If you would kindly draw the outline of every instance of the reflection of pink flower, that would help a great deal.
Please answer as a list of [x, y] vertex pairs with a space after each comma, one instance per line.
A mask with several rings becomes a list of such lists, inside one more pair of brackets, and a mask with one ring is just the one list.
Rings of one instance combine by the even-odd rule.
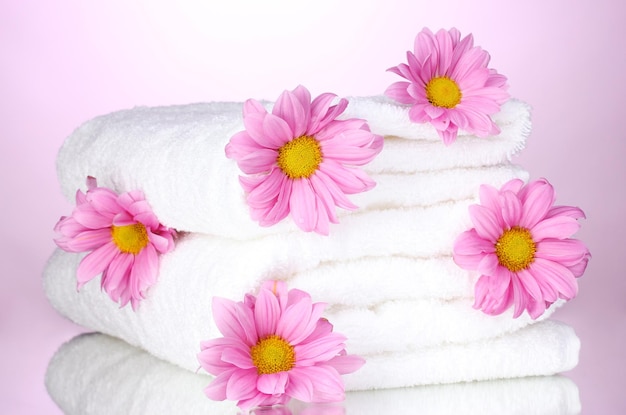
[[158, 271], [158, 255], [173, 250], [175, 231], [161, 225], [145, 199], [141, 191], [133, 191], [118, 195], [109, 189], [98, 187], [95, 179], [90, 177], [87, 181], [88, 190], [85, 194], [78, 190], [76, 196], [76, 206], [71, 216], [61, 218], [54, 229], [63, 236], [54, 240], [58, 246], [69, 252], [90, 252], [81, 262], [77, 270], [78, 288], [82, 286], [97, 275], [102, 273], [101, 283], [102, 287], [114, 301], [124, 306], [130, 301], [133, 309], [137, 308], [139, 301], [144, 298], [145, 291], [156, 282]]
[[234, 135], [226, 147], [226, 157], [236, 160], [241, 170], [250, 176], [241, 177], [240, 182], [246, 192], [252, 218], [264, 226], [270, 226], [284, 219], [289, 213], [302, 230], [329, 234], [329, 222], [336, 223], [335, 206], [347, 209], [357, 209], [346, 196], [371, 189], [375, 184], [368, 176], [355, 166], [361, 166], [371, 161], [382, 149], [382, 137], [371, 133], [365, 121], [360, 119], [336, 120], [349, 103], [343, 98], [335, 105], [331, 105], [337, 96], [330, 94], [323, 94], [311, 101], [310, 92], [305, 88], [299, 85], [295, 90], [282, 93], [269, 114], [258, 101], [248, 100], [243, 107], [243, 120], [246, 129]]
[[258, 406], [285, 404], [291, 397], [306, 402], [332, 402], [344, 399], [344, 387], [340, 375], [353, 372], [363, 365], [364, 360], [357, 356], [346, 354], [343, 335], [332, 332], [332, 325], [321, 316], [326, 304], [313, 302], [307, 293], [294, 289], [287, 291], [285, 283], [272, 281], [264, 284], [257, 297], [247, 295], [244, 302], [236, 302], [220, 298], [213, 299], [213, 312], [216, 324], [224, 337], [203, 342], [198, 358], [203, 368], [217, 378], [204, 390], [208, 397], [215, 400], [237, 400], [240, 407], [246, 409]]
[[422, 123], [429, 122], [434, 126], [446, 145], [455, 141], [459, 128], [482, 137], [499, 133], [499, 129], [489, 116], [498, 112], [501, 104], [507, 101], [506, 78], [487, 66], [490, 58], [487, 52], [478, 47], [474, 47], [472, 34], [460, 40], [460, 32], [454, 28], [449, 31], [441, 30], [434, 34], [426, 28], [415, 37], [414, 52], [407, 52], [408, 65], [403, 63], [388, 70], [408, 80], [394, 83], [386, 90], [385, 94], [401, 103], [413, 105], [408, 113], [411, 121]]
[[504, 185], [499, 191], [491, 186], [483, 185], [480, 189], [480, 205], [470, 206], [470, 216], [475, 227], [459, 236], [454, 245], [454, 261], [463, 269], [476, 270], [482, 274], [475, 287], [475, 307], [491, 315], [500, 314], [514, 304], [514, 317], [518, 317], [526, 308], [533, 319], [538, 317], [559, 298], [568, 300], [576, 296], [578, 288], [576, 278], [583, 274], [590, 256], [588, 249], [581, 241], [569, 238], [580, 228], [577, 219], [584, 218], [584, 214], [578, 207], [554, 206], [555, 196], [553, 187], [544, 178], [525, 185], [517, 178]]

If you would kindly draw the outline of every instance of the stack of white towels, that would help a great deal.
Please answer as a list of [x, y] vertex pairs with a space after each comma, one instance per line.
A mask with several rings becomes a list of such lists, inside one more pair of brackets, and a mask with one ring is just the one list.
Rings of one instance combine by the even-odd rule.
[[[76, 270], [83, 255], [56, 250], [49, 261], [44, 276], [45, 291], [55, 309], [84, 327], [124, 340], [154, 356], [196, 373], [201, 341], [220, 336], [211, 315], [211, 302], [214, 295], [240, 301], [246, 293], [252, 293], [267, 279], [286, 280], [289, 287], [308, 291], [314, 300], [329, 303], [325, 316], [348, 338], [347, 352], [363, 356], [368, 361], [362, 369], [345, 377], [348, 391], [550, 375], [574, 368], [578, 361], [579, 342], [571, 327], [547, 319], [559, 303], [554, 305], [536, 322], [525, 314], [514, 320], [511, 311], [494, 317], [473, 309], [473, 286], [479, 276], [461, 269], [452, 262], [452, 244], [457, 235], [471, 227], [467, 206], [478, 202], [478, 188], [483, 183], [498, 187], [513, 178], [529, 179], [527, 172], [511, 163], [511, 156], [522, 148], [530, 131], [529, 106], [511, 99], [494, 118], [502, 132], [497, 137], [479, 138], [460, 134], [455, 144], [445, 147], [430, 125], [414, 124], [408, 120], [407, 109], [382, 97], [352, 98], [344, 116], [366, 119], [372, 131], [385, 137], [383, 152], [364, 169], [378, 184], [373, 190], [350, 197], [361, 208], [353, 212], [339, 212], [339, 224], [331, 226], [329, 237], [302, 231], [288, 218], [275, 226], [264, 228], [251, 220], [238, 178], [241, 173], [235, 162], [224, 157], [224, 147], [234, 133], [243, 130], [242, 103], [212, 103], [152, 108], [142, 107], [102, 116], [84, 124], [67, 139], [58, 156], [58, 177], [65, 197], [73, 201], [77, 189], [85, 190], [85, 177], [94, 176], [100, 185], [121, 192], [141, 189], [161, 223], [181, 232], [174, 250], [161, 258], [158, 280], [136, 311], [113, 303], [95, 280], [76, 291]], [[128, 347], [105, 336], [93, 336], [76, 344], [91, 343], [100, 350], [93, 359], [106, 358], [106, 349]], [[49, 390], [63, 390], [55, 383], [71, 381], [60, 375], [62, 355], [50, 369]], [[568, 384], [571, 399], [576, 386], [559, 378], [558, 385]]]

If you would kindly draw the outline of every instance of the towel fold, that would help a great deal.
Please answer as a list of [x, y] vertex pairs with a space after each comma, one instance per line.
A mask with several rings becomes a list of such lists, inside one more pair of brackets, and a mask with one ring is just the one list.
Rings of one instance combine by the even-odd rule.
[[[76, 337], [62, 346], [51, 360], [46, 375], [46, 387], [51, 397], [67, 415], [93, 415], [117, 413], [154, 415], [179, 413], [190, 414], [234, 415], [239, 412], [233, 402], [213, 402], [204, 396], [203, 390], [210, 381], [210, 376], [183, 370], [156, 358], [117, 339], [101, 334], [87, 334]], [[253, 411], [252, 415], [334, 415], [345, 414], [376, 415], [383, 414], [406, 415], [418, 412], [431, 414], [488, 415], [524, 414], [531, 415], [567, 415], [581, 413], [577, 386], [570, 380], [560, 376], [552, 376], [465, 383], [396, 389], [347, 392], [345, 401], [337, 404], [306, 404], [292, 400], [287, 407]]]
[[[240, 301], [245, 293], [252, 292], [266, 279], [284, 279], [290, 286], [306, 289], [314, 300], [330, 303], [325, 315], [335, 326], [336, 330], [348, 336], [348, 350], [352, 353], [367, 355], [383, 352], [409, 352], [417, 348], [452, 343], [465, 343], [516, 331], [533, 321], [525, 314], [513, 320], [511, 310], [499, 316], [489, 316], [472, 308], [471, 287], [465, 282], [458, 283], [450, 276], [441, 278], [437, 273], [416, 275], [414, 268], [403, 269], [408, 259], [395, 258], [398, 262], [388, 269], [397, 271], [398, 275], [376, 272], [395, 262], [393, 258], [383, 258], [370, 262], [370, 258], [361, 258], [360, 269], [366, 269], [369, 263], [376, 264], [365, 277], [342, 273], [358, 263], [344, 263], [342, 267], [328, 261], [317, 268], [318, 262], [308, 259], [304, 249], [276, 250], [276, 245], [296, 243], [288, 239], [276, 238], [269, 242], [264, 239], [242, 243], [234, 243], [198, 234], [187, 234], [179, 241], [174, 251], [162, 257], [158, 283], [152, 287], [136, 313], [129, 306], [121, 309], [101, 290], [97, 281], [93, 281], [76, 291], [76, 271], [82, 255], [57, 250], [48, 263], [44, 275], [44, 287], [51, 304], [63, 314], [79, 324], [123, 339], [132, 344], [143, 348], [157, 356], [191, 370], [197, 369], [196, 354], [201, 341], [220, 336], [211, 315], [211, 302], [214, 295]], [[448, 262], [424, 260], [424, 271], [453, 265]], [[446, 282], [452, 297], [437, 297], [435, 293], [443, 289]], [[555, 308], [557, 303], [540, 318], [546, 319]], [[431, 296], [420, 288], [433, 286]], [[332, 246], [329, 253], [341, 248]], [[318, 281], [316, 275], [327, 274]], [[401, 294], [398, 287], [405, 287]]]
[[[120, 192], [141, 189], [163, 225], [184, 231], [204, 233], [239, 239], [255, 238], [264, 235], [299, 230], [291, 221], [284, 221], [269, 228], [262, 228], [250, 218], [244, 193], [238, 181], [241, 174], [235, 161], [225, 158], [224, 148], [232, 135], [244, 129], [241, 112], [243, 105], [236, 103], [208, 103], [179, 106], [146, 108], [142, 107], [98, 117], [79, 127], [65, 142], [58, 155], [57, 166], [59, 180], [63, 193], [71, 200], [78, 189], [84, 189], [87, 176], [97, 177], [98, 184]], [[369, 118], [372, 131], [386, 136], [385, 149], [375, 160], [364, 168], [380, 186], [351, 198], [362, 208], [355, 214], [395, 207], [423, 207], [448, 201], [463, 200], [476, 196], [479, 184], [486, 183], [500, 185], [514, 177], [527, 178], [526, 172], [510, 163], [509, 157], [523, 145], [529, 130], [529, 111], [527, 105], [511, 99], [495, 118], [502, 131], [498, 136], [478, 139], [467, 137], [448, 147], [442, 145], [432, 126], [410, 123], [406, 108], [382, 98], [369, 98], [351, 98], [345, 117]], [[349, 216], [351, 212], [338, 212], [343, 216]]]
[[580, 341], [570, 326], [554, 321], [546, 320], [500, 336], [461, 344], [444, 344], [437, 346], [420, 348], [403, 353], [384, 353], [366, 356], [367, 364], [354, 374], [346, 375], [346, 384], [348, 388], [358, 390], [385, 387], [395, 387], [463, 382], [545, 375], [551, 375], [572, 369], [577, 365], [580, 346]]

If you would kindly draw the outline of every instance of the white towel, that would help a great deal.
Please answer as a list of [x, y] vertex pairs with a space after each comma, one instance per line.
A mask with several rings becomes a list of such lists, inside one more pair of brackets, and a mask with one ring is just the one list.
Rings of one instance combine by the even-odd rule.
[[[95, 176], [99, 184], [119, 192], [141, 189], [162, 224], [183, 231], [198, 232], [240, 239], [255, 238], [263, 235], [298, 230], [296, 225], [287, 219], [269, 228], [263, 228], [251, 220], [243, 191], [238, 180], [241, 173], [235, 162], [225, 157], [224, 148], [232, 135], [244, 129], [242, 119], [242, 103], [207, 103], [181, 106], [130, 109], [95, 118], [78, 128], [65, 142], [58, 155], [57, 164], [58, 175], [63, 193], [72, 200], [77, 189], [85, 189], [86, 176]], [[509, 157], [523, 145], [529, 130], [529, 110], [526, 104], [511, 99], [494, 118], [502, 130], [500, 135], [486, 138], [464, 137], [451, 146], [444, 146], [431, 126], [411, 123], [408, 118], [408, 108], [379, 97], [369, 98], [351, 98], [345, 117], [369, 118], [372, 131], [386, 136], [383, 152], [364, 169], [380, 183], [377, 189], [357, 195], [353, 199], [361, 208], [356, 215], [391, 207], [423, 207], [451, 200], [462, 200], [477, 194], [478, 184], [489, 183], [498, 186], [515, 177], [528, 177], [523, 170], [511, 165]], [[333, 225], [332, 234], [340, 227]], [[351, 212], [338, 212], [345, 216]], [[374, 214], [370, 220], [378, 220]]]
[[[152, 287], [136, 313], [129, 306], [121, 309], [100, 288], [100, 284], [95, 280], [76, 291], [76, 270], [82, 255], [57, 250], [47, 265], [44, 277], [44, 287], [52, 305], [62, 313], [81, 325], [121, 338], [162, 358], [191, 370], [197, 367], [196, 355], [200, 341], [220, 336], [211, 314], [211, 303], [213, 296], [242, 300], [245, 293], [254, 292], [264, 279], [285, 279], [290, 287], [307, 288], [314, 301], [330, 302], [325, 316], [335, 325], [336, 330], [348, 336], [348, 349], [350, 353], [369, 355], [383, 352], [409, 352], [419, 348], [451, 343], [464, 343], [515, 331], [531, 323], [527, 314], [513, 320], [511, 310], [499, 316], [489, 316], [472, 308], [471, 288], [468, 284], [449, 281], [449, 291], [458, 290], [453, 297], [436, 297], [420, 291], [421, 286], [443, 285], [445, 277], [439, 282], [437, 273], [414, 276], [411, 269], [403, 270], [403, 259], [395, 266], [400, 274], [398, 282], [388, 272], [378, 273], [372, 268], [373, 274], [361, 279], [360, 275], [343, 275], [343, 267], [326, 267], [327, 275], [318, 281], [314, 278], [324, 271], [324, 266], [314, 269], [315, 263], [311, 264], [309, 279], [305, 268], [299, 276], [300, 267], [308, 263], [297, 258], [285, 259], [283, 250], [274, 251], [275, 244], [281, 243], [280, 237], [267, 244], [264, 240], [252, 241], [244, 250], [240, 245], [198, 234], [190, 234], [178, 241], [176, 249], [162, 258], [158, 283]], [[386, 263], [392, 263], [392, 258], [380, 258], [379, 268], [384, 269]], [[540, 319], [547, 318], [558, 304], [550, 308]], [[435, 269], [443, 263], [435, 261], [431, 266]], [[404, 287], [404, 295], [400, 295], [398, 287]], [[413, 275], [415, 282], [408, 281]], [[297, 283], [290, 283], [292, 277]]]
[[[130, 414], [189, 414], [234, 415], [239, 412], [233, 402], [213, 402], [204, 396], [203, 390], [210, 382], [211, 377], [179, 369], [117, 339], [100, 334], [87, 334], [76, 337], [61, 347], [51, 361], [46, 374], [46, 387], [51, 397], [66, 415]], [[580, 402], [577, 386], [564, 376], [538, 377], [396, 389], [347, 392], [345, 402], [333, 404], [309, 404], [293, 401], [286, 408], [278, 408], [274, 411], [255, 411], [253, 415], [336, 415], [343, 414], [376, 415], [382, 414], [409, 415], [417, 412], [426, 414], [493, 415], [521, 414], [530, 415], [571, 415], [580, 413]]]

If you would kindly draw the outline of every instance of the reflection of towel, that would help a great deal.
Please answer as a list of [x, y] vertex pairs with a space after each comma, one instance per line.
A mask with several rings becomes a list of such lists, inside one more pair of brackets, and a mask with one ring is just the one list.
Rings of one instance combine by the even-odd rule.
[[[188, 414], [235, 415], [238, 411], [233, 402], [212, 402], [203, 395], [203, 388], [210, 383], [210, 377], [182, 370], [118, 340], [101, 334], [80, 335], [62, 346], [51, 361], [46, 374], [46, 386], [51, 397], [67, 415], [130, 414]], [[348, 392], [344, 403], [317, 405], [291, 401], [287, 408], [252, 412], [259, 415], [343, 415], [347, 414], [370, 415], [388, 414], [405, 415], [420, 413], [430, 414], [487, 415], [495, 414], [556, 415], [576, 414], [581, 412], [577, 386], [567, 378], [555, 376], [454, 384], [400, 389]]]
[[[269, 243], [260, 243], [244, 248], [238, 243], [214, 243], [216, 239], [196, 234], [189, 234], [182, 238], [174, 251], [162, 258], [158, 283], [153, 286], [136, 313], [128, 307], [121, 309], [101, 290], [97, 281], [92, 281], [77, 291], [75, 277], [81, 255], [57, 251], [47, 266], [44, 281], [46, 292], [53, 306], [79, 324], [121, 338], [158, 356], [192, 370], [197, 367], [196, 354], [201, 341], [220, 336], [211, 314], [211, 302], [213, 295], [241, 301], [245, 292], [254, 292], [262, 278], [283, 278], [289, 280], [298, 266], [306, 266], [308, 262], [299, 257], [291, 261], [271, 255], [277, 244], [290, 242], [277, 239]], [[343, 267], [328, 267], [325, 272], [331, 274], [316, 280], [316, 275], [324, 270], [320, 268], [298, 272], [292, 287], [307, 289], [315, 301], [331, 302], [325, 315], [334, 325], [337, 331], [348, 336], [348, 352], [369, 356], [383, 351], [401, 352], [448, 343], [464, 343], [515, 331], [530, 323], [527, 314], [513, 320], [510, 312], [497, 316], [489, 316], [472, 308], [471, 288], [446, 277], [437, 282], [438, 274], [422, 276], [423, 283], [410, 283], [409, 278], [421, 279], [419, 275], [399, 278], [397, 283], [381, 264], [377, 272], [363, 279], [359, 275], [343, 274]], [[437, 283], [442, 290], [447, 280], [454, 297], [436, 297], [435, 293], [420, 293], [419, 288]], [[400, 295], [397, 287], [413, 287]], [[553, 306], [542, 318], [552, 313]], [[449, 367], [450, 375], [454, 374], [454, 369]], [[337, 284], [328, 284], [335, 279]], [[554, 370], [566, 369], [558, 366]], [[392, 261], [388, 258], [379, 261]]]
[[[284, 221], [270, 228], [261, 228], [251, 220], [238, 179], [240, 172], [235, 162], [225, 157], [224, 147], [233, 134], [244, 129], [241, 115], [242, 105], [235, 103], [211, 103], [180, 106], [132, 109], [98, 117], [80, 127], [66, 140], [57, 160], [59, 180], [65, 195], [72, 200], [77, 189], [84, 189], [86, 176], [95, 176], [99, 184], [119, 192], [141, 189], [163, 225], [184, 231], [204, 233], [242, 239], [297, 229], [291, 221]], [[368, 119], [373, 132], [386, 135], [384, 151], [365, 169], [379, 184], [374, 190], [351, 197], [361, 208], [362, 216], [382, 209], [423, 206], [475, 196], [478, 185], [485, 182], [498, 186], [514, 177], [526, 178], [526, 173], [510, 164], [509, 156], [522, 146], [529, 131], [529, 111], [526, 105], [518, 101], [509, 101], [495, 118], [502, 131], [501, 135], [482, 139], [466, 137], [457, 141], [454, 146], [443, 146], [432, 126], [410, 123], [406, 108], [380, 98], [352, 98], [345, 116]], [[380, 220], [374, 213], [369, 220]]]

